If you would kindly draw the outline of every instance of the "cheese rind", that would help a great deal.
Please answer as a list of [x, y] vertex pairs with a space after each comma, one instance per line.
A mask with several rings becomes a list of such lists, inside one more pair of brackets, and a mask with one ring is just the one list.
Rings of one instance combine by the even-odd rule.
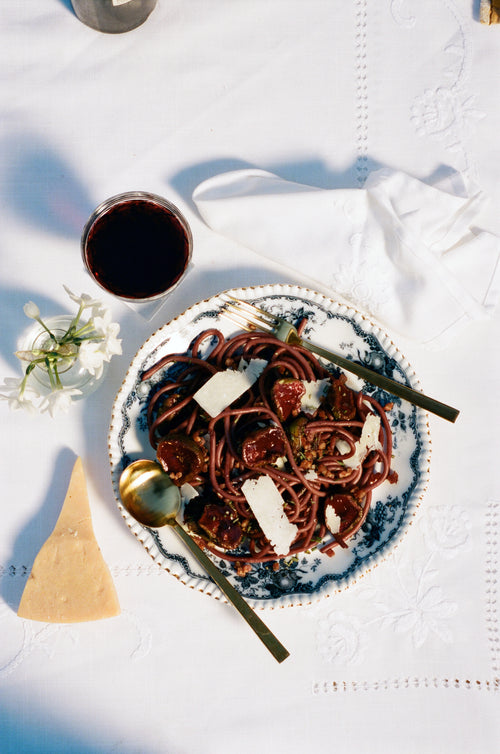
[[113, 580], [95, 538], [82, 462], [79, 457], [75, 463], [62, 509], [53, 531], [40, 550], [35, 560], [24, 590], [18, 610], [18, 615], [23, 618], [52, 623], [69, 623], [91, 621], [116, 616], [121, 612]]

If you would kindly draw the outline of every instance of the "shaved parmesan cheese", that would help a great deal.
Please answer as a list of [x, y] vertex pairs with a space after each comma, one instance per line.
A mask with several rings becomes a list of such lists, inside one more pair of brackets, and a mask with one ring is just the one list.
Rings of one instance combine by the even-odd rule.
[[341, 518], [336, 512], [332, 505], [328, 505], [325, 510], [325, 522], [327, 527], [332, 534], [336, 534], [340, 532]]
[[244, 482], [241, 489], [248, 503], [264, 534], [273, 547], [277, 555], [282, 556], [289, 554], [290, 547], [298, 532], [297, 526], [288, 520], [284, 511], [284, 501], [272, 478], [266, 475], [262, 475], [256, 479], [249, 479]]
[[351, 449], [351, 445], [345, 440], [338, 438], [335, 444], [336, 449], [338, 450], [341, 455], [347, 454], [349, 453]]
[[222, 412], [236, 400], [248, 389], [253, 385], [260, 375], [267, 363], [264, 359], [254, 359], [248, 363], [241, 360], [238, 371], [229, 369], [213, 374], [207, 381], [193, 396], [203, 410], [213, 418]]
[[257, 359], [251, 359], [248, 363], [245, 359], [241, 359], [238, 366], [238, 370], [244, 372], [252, 382], [252, 384], [259, 378], [262, 372], [268, 363], [265, 359], [255, 358]]
[[182, 502], [187, 502], [199, 495], [199, 493], [192, 485], [188, 483], [184, 483], [180, 488], [181, 498]]
[[312, 415], [317, 411], [321, 404], [322, 399], [326, 393], [330, 384], [330, 378], [320, 380], [312, 381], [301, 380], [304, 386], [306, 391], [301, 400], [301, 409], [304, 413]]
[[343, 460], [343, 463], [350, 468], [355, 468], [360, 465], [369, 452], [373, 450], [381, 450], [382, 446], [378, 438], [381, 424], [379, 417], [371, 413], [366, 418], [362, 430], [360, 439], [356, 442], [354, 455]]

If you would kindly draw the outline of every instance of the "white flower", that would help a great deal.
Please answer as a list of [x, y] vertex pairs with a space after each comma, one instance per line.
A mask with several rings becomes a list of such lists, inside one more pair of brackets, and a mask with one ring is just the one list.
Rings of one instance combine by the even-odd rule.
[[103, 342], [89, 341], [82, 342], [79, 352], [79, 360], [83, 368], [98, 379], [102, 375], [104, 362], [108, 360], [105, 352], [103, 349]]
[[[10, 409], [24, 408], [31, 411], [36, 410], [35, 399], [39, 399], [38, 411], [48, 411], [51, 416], [60, 411], [67, 411], [73, 398], [82, 394], [78, 389], [64, 387], [65, 378], [63, 374], [77, 362], [82, 366], [84, 370], [97, 379], [103, 376], [104, 366], [114, 355], [122, 353], [121, 341], [118, 337], [120, 325], [111, 321], [111, 313], [97, 300], [83, 293], [79, 297], [64, 285], [67, 295], [78, 305], [78, 311], [62, 333], [52, 333], [40, 317], [40, 310], [32, 300], [25, 304], [24, 309], [26, 316], [37, 321], [46, 334], [44, 341], [30, 351], [22, 349], [14, 354], [24, 363], [24, 377], [20, 380], [8, 379], [3, 386], [4, 394], [0, 393], [0, 398], [8, 401]], [[52, 393], [46, 395], [28, 387], [31, 373], [37, 369], [45, 370], [46, 382]], [[84, 310], [91, 310], [85, 317], [81, 318]]]
[[30, 301], [24, 305], [23, 310], [26, 316], [31, 319], [38, 319], [40, 316], [40, 311], [37, 305], [34, 302]]
[[79, 389], [62, 387], [53, 391], [44, 397], [40, 405], [40, 411], [43, 412], [48, 411], [52, 418], [58, 413], [63, 413], [67, 412], [71, 405], [74, 397], [82, 394]]
[[122, 353], [121, 340], [117, 338], [120, 328], [119, 324], [111, 322], [111, 314], [109, 310], [103, 309], [101, 315], [94, 318], [92, 322], [95, 332], [96, 339], [84, 340], [81, 344], [79, 354], [79, 360], [83, 367], [91, 374], [98, 378], [102, 375], [104, 362], [109, 362], [113, 355], [118, 355]]
[[111, 312], [108, 310], [104, 310], [101, 316], [96, 316], [94, 319], [94, 325], [96, 332], [104, 337], [103, 346], [108, 361], [113, 355], [122, 355], [121, 339], [116, 338], [120, 331], [120, 327], [118, 323], [111, 322]]
[[40, 397], [39, 392], [28, 386], [24, 386], [24, 378], [6, 378], [3, 385], [0, 388], [8, 392], [6, 393], [0, 393], [0, 398], [8, 401], [9, 408], [15, 410], [24, 409], [31, 413], [36, 412], [36, 407], [34, 401]]
[[93, 309], [96, 315], [103, 311], [102, 303], [96, 299], [92, 299], [88, 294], [82, 293], [79, 297], [75, 294], [64, 284], [64, 288], [68, 295], [77, 305], [83, 309], [89, 308]]

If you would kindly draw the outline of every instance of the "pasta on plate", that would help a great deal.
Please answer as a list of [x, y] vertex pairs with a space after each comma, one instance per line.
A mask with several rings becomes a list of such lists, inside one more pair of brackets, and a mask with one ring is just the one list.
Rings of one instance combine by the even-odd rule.
[[[211, 327], [195, 337], [187, 353], [169, 353], [142, 374], [143, 383], [163, 370], [164, 375], [151, 394], [148, 407], [149, 439], [159, 462], [179, 487], [189, 490], [183, 520], [202, 546], [234, 563], [238, 574], [243, 575], [253, 563], [274, 561], [316, 548], [330, 556], [361, 528], [370, 507], [373, 490], [385, 481], [397, 481], [397, 475], [391, 468], [392, 436], [385, 408], [374, 398], [348, 388], [345, 377], [329, 370], [318, 358], [300, 346], [283, 343], [271, 335], [257, 332], [237, 334], [226, 338], [220, 330]], [[264, 478], [268, 481], [263, 496], [276, 492], [283, 510], [273, 510], [270, 501], [257, 512], [258, 493], [250, 494]], [[224, 402], [224, 386], [239, 380], [242, 389], [233, 401], [230, 391]], [[205, 404], [201, 396], [213, 382], [212, 403]], [[287, 532], [284, 543], [278, 531], [284, 524]]]

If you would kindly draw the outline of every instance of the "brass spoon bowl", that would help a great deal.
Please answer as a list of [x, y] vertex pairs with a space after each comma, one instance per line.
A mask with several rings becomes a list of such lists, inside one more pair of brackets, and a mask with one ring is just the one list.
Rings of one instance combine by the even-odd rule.
[[171, 526], [203, 568], [254, 631], [279, 663], [288, 657], [289, 653], [205, 553], [185, 531], [176, 519], [180, 509], [181, 501], [180, 491], [157, 462], [149, 460], [139, 460], [132, 463], [122, 472], [119, 482], [119, 492], [124, 507], [132, 517], [145, 526], [156, 529], [167, 525]]

